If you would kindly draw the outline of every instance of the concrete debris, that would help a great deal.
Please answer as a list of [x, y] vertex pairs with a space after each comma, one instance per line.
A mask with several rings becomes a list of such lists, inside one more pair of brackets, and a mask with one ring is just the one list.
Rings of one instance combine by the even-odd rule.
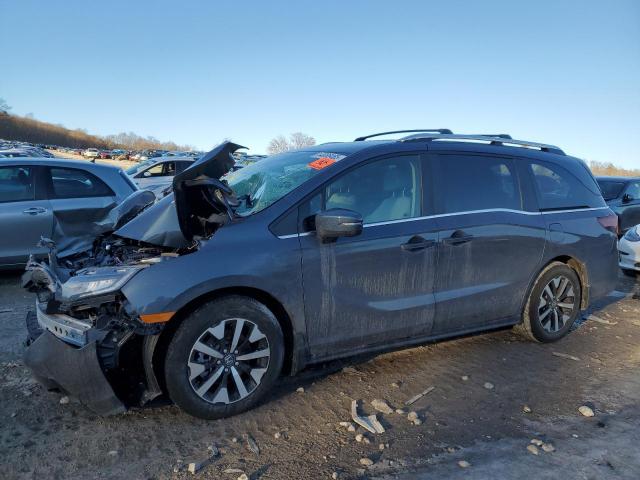
[[419, 418], [418, 418], [414, 420], [413, 421], [412, 423], [417, 426], [422, 424], [423, 423], [421, 419]]
[[469, 380], [469, 376], [468, 375], [464, 375], [461, 377], [462, 381], [467, 381]]
[[535, 445], [531, 444], [530, 443], [527, 447], [527, 449], [531, 454], [535, 455], [539, 455], [539, 451], [537, 447]]
[[572, 360], [576, 361], [580, 361], [580, 358], [579, 358], [575, 356], [563, 353], [557, 352], [552, 352], [552, 355], [558, 357]]
[[351, 422], [347, 422], [343, 421], [338, 423], [341, 427], [348, 428], [351, 424], [352, 426]]
[[230, 474], [240, 474], [244, 473], [243, 470], [235, 468], [228, 468], [224, 470], [223, 473]]
[[384, 399], [372, 399], [371, 404], [375, 410], [385, 414], [392, 414], [394, 411]]
[[116, 450], [112, 450], [108, 452], [108, 455], [111, 456], [116, 456], [118, 455], [118, 451]]
[[247, 448], [252, 452], [257, 455], [261, 454], [260, 453], [260, 449], [255, 440], [250, 434], [245, 434], [244, 437], [247, 443]]
[[405, 402], [405, 405], [411, 405], [421, 398], [428, 394], [432, 392], [435, 388], [434, 386], [430, 386], [425, 390], [411, 398]]
[[59, 403], [62, 405], [68, 404], [70, 401], [68, 396], [64, 396], [60, 398]]
[[339, 477], [339, 473], [334, 471], [331, 476], [331, 477], [333, 480], [337, 480]]
[[418, 414], [414, 411], [408, 412], [407, 419], [412, 422], [418, 419]]
[[237, 480], [249, 480], [249, 477], [244, 473], [242, 473], [242, 474], [238, 476]]
[[471, 465], [468, 461], [464, 460], [459, 460], [458, 463], [459, 467], [464, 468], [469, 468]]
[[543, 451], [547, 453], [550, 453], [555, 451], [555, 447], [552, 444], [548, 443], [544, 443], [542, 446]]
[[523, 412], [526, 413], [530, 413], [532, 412], [531, 408], [527, 405], [524, 405], [523, 408]]
[[406, 413], [404, 409], [399, 408], [395, 410], [395, 413], [400, 415], [404, 415]]
[[300, 387], [296, 389], [296, 392], [299, 393], [304, 393], [305, 391], [306, 390], [302, 387]]
[[395, 382], [392, 382], [391, 385], [391, 387], [395, 388], [399, 388], [400, 387], [399, 383]]
[[484, 384], [484, 388], [490, 390], [491, 390], [495, 387], [494, 386], [491, 382], [485, 382]]
[[584, 406], [580, 406], [578, 410], [583, 416], [588, 417], [593, 417], [595, 414], [592, 408], [588, 407], [590, 406], [582, 405]]
[[539, 447], [543, 445], [544, 442], [542, 440], [535, 438], [531, 440], [530, 443]]
[[362, 442], [364, 438], [364, 435], [362, 434], [358, 434], [355, 436], [355, 440], [358, 442]]
[[357, 411], [357, 400], [353, 400], [351, 404], [351, 415], [354, 422], [367, 430], [371, 433], [376, 434], [384, 433], [385, 431], [384, 427], [380, 423], [377, 419], [376, 415], [371, 415], [367, 417], [360, 416]]
[[193, 462], [189, 463], [187, 469], [189, 473], [194, 474], [195, 474], [211, 463], [211, 462], [215, 460], [216, 456], [210, 456], [199, 462]]
[[370, 466], [374, 463], [370, 458], [364, 457], [359, 460], [360, 464], [366, 466]]
[[275, 432], [274, 434], [274, 438], [276, 439], [280, 439], [282, 435], [281, 436], [281, 432]]
[[356, 429], [354, 425], [353, 424], [349, 424], [349, 426], [347, 428], [348, 431], [351, 432], [355, 432]]
[[602, 319], [594, 315], [589, 315], [586, 320], [594, 321], [605, 325], [609, 325], [613, 326], [618, 324], [618, 322], [612, 322], [608, 320], [604, 319]]
[[236, 437], [232, 437], [231, 440], [232, 443], [236, 443], [238, 442], [238, 438]]
[[385, 449], [385, 444], [381, 443], [378, 446], [379, 450], [381, 451]]

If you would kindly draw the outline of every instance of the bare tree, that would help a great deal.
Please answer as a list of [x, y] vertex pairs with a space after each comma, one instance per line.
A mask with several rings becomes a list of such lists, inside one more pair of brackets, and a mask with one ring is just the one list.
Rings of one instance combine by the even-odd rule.
[[11, 108], [3, 98], [0, 98], [0, 113], [4, 114], [8, 114], [11, 109]]
[[290, 141], [291, 149], [298, 149], [303, 148], [308, 146], [312, 146], [316, 144], [316, 140], [312, 136], [305, 134], [301, 132], [295, 132], [290, 135]]
[[275, 154], [285, 152], [292, 148], [287, 140], [283, 135], [279, 135], [271, 140], [269, 144], [267, 149], [269, 154]]
[[293, 132], [290, 136], [288, 141], [282, 134], [272, 139], [269, 144], [267, 149], [269, 154], [274, 154], [311, 146], [316, 144], [316, 140], [309, 135], [299, 132]]

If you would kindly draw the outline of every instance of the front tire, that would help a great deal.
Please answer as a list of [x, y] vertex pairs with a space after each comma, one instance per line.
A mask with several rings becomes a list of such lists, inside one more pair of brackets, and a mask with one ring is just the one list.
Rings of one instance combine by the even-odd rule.
[[229, 296], [206, 303], [185, 318], [169, 344], [165, 362], [165, 379], [170, 398], [187, 413], [199, 418], [214, 419], [231, 416], [252, 408], [270, 391], [281, 371], [284, 355], [284, 340], [278, 321], [270, 310], [252, 298], [239, 296]]
[[514, 327], [516, 331], [531, 340], [544, 343], [556, 341], [565, 336], [580, 314], [581, 296], [581, 284], [575, 271], [565, 264], [560, 262], [552, 262], [539, 275], [530, 291], [522, 316], [522, 322]]

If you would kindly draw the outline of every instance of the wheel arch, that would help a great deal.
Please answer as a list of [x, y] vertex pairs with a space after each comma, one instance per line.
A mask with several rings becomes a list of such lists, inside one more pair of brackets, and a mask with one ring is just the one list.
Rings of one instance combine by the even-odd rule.
[[527, 291], [527, 295], [524, 299], [523, 309], [526, 303], [529, 293], [542, 273], [554, 262], [559, 262], [568, 266], [575, 271], [580, 282], [581, 292], [581, 301], [580, 308], [583, 310], [589, 307], [589, 292], [590, 286], [589, 281], [588, 270], [585, 263], [573, 256], [567, 255], [561, 255], [550, 259], [541, 267], [531, 281]]
[[213, 300], [232, 295], [252, 298], [267, 307], [276, 318], [282, 331], [285, 345], [284, 361], [282, 370], [283, 374], [294, 374], [299, 368], [299, 363], [297, 359], [294, 328], [291, 317], [280, 301], [265, 291], [251, 287], [227, 287], [208, 292], [192, 299], [176, 311], [161, 333], [153, 354], [153, 368], [156, 378], [162, 383], [161, 388], [166, 391], [164, 383], [164, 364], [165, 354], [170, 342], [182, 321], [200, 306]]

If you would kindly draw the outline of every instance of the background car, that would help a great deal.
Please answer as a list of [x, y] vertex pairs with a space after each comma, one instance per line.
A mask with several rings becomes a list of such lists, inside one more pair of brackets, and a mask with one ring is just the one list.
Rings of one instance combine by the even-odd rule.
[[106, 210], [111, 208], [135, 191], [136, 187], [121, 169], [111, 166], [71, 160], [40, 158], [5, 158], [0, 160], [0, 230], [2, 234], [0, 242], [0, 268], [16, 268], [24, 265], [30, 254], [45, 254], [48, 249], [36, 246], [42, 236], [50, 238], [56, 234], [68, 237], [68, 242], [76, 242], [78, 235], [87, 235], [89, 229], [87, 224], [103, 216]]
[[618, 241], [619, 264], [624, 274], [634, 277], [640, 274], [640, 225], [635, 225], [627, 230], [624, 236]]
[[599, 176], [597, 180], [605, 200], [611, 209], [618, 215], [619, 221], [619, 234], [623, 234], [633, 226], [640, 224], [640, 178], [636, 177], [613, 177]]
[[191, 157], [157, 157], [159, 158], [148, 159], [143, 163], [130, 168], [126, 172], [140, 189], [149, 189], [153, 191], [170, 185], [176, 173], [180, 173], [186, 168], [193, 163], [195, 159]]
[[96, 148], [86, 148], [82, 153], [83, 156], [87, 158], [95, 158], [99, 157], [100, 153], [100, 151]]

